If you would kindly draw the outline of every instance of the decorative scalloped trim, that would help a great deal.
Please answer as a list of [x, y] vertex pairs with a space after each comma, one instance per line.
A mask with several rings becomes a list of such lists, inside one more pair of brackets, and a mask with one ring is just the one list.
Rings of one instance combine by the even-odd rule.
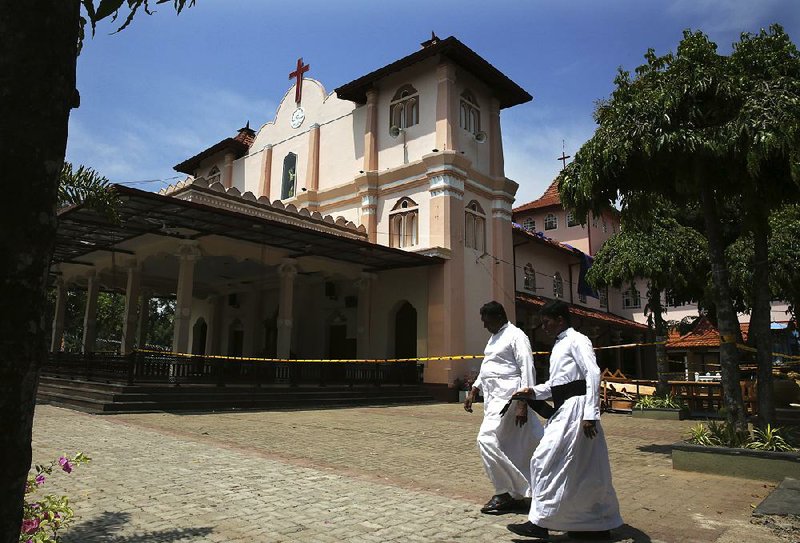
[[357, 225], [342, 216], [334, 217], [330, 215], [324, 216], [317, 211], [311, 211], [306, 208], [298, 208], [293, 204], [285, 204], [279, 200], [271, 202], [266, 196], [256, 197], [250, 190], [243, 193], [235, 187], [226, 188], [219, 182], [215, 182], [210, 185], [204, 177], [196, 178], [186, 177], [186, 179], [160, 190], [157, 194], [174, 197], [178, 197], [177, 193], [194, 188], [200, 188], [224, 194], [228, 197], [250, 204], [254, 203], [269, 210], [273, 210], [292, 215], [301, 220], [311, 220], [344, 230], [352, 234], [366, 236], [366, 228], [362, 225]]

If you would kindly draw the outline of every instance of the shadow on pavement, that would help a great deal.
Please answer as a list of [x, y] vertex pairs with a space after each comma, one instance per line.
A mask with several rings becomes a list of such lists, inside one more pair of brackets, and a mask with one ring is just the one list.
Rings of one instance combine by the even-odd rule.
[[[625, 523], [624, 525], [616, 529], [611, 531], [611, 539], [605, 540], [597, 540], [608, 543], [622, 542], [645, 543], [651, 543], [651, 538], [643, 532]], [[515, 543], [530, 543], [538, 541], [546, 541], [558, 543], [579, 542], [585, 542], [585, 539], [580, 539], [570, 538], [567, 533], [551, 534], [547, 540], [541, 540], [526, 538], [517, 538], [510, 540]]]
[[213, 528], [206, 527], [196, 528], [179, 528], [156, 531], [144, 531], [130, 535], [119, 535], [118, 532], [129, 522], [131, 514], [127, 513], [114, 513], [106, 511], [99, 516], [83, 522], [77, 523], [63, 532], [62, 542], [68, 543], [172, 543], [204, 536], [213, 532]]
[[671, 455], [672, 451], [672, 444], [653, 444], [649, 445], [638, 446], [637, 449], [643, 452], [661, 454], [667, 455]]

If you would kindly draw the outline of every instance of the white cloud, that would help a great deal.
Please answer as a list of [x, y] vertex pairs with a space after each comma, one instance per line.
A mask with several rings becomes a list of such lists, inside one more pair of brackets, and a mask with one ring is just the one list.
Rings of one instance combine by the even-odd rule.
[[504, 159], [506, 176], [515, 181], [520, 185], [516, 198], [515, 207], [540, 197], [560, 171], [562, 163], [556, 158], [561, 155], [563, 141], [566, 154], [573, 156], [580, 147], [594, 132], [595, 126], [592, 120], [586, 117], [554, 118], [545, 111], [534, 115], [516, 116], [503, 120]]
[[[171, 94], [155, 108], [143, 108], [140, 103], [126, 107], [122, 101], [116, 105], [113, 112], [101, 111], [102, 121], [90, 118], [96, 112], [88, 108], [84, 111], [78, 110], [71, 118], [66, 159], [77, 164], [86, 164], [115, 182], [129, 182], [163, 178], [165, 183], [142, 184], [139, 188], [157, 191], [178, 175], [171, 167], [224, 138], [232, 136], [249, 120], [255, 128], [274, 115], [275, 105], [265, 100], [256, 99], [224, 89], [199, 87], [187, 82], [173, 88]], [[114, 119], [113, 124], [104, 120]]]
[[[755, 32], [762, 26], [775, 22], [770, 19], [779, 16], [788, 3], [784, 0], [676, 0], [668, 7], [668, 12], [677, 18], [693, 20], [692, 28], [702, 30], [712, 36], [720, 34], [734, 34], [734, 39], [738, 37], [738, 33], [746, 31]], [[719, 46], [727, 46], [727, 43], [720, 43]]]

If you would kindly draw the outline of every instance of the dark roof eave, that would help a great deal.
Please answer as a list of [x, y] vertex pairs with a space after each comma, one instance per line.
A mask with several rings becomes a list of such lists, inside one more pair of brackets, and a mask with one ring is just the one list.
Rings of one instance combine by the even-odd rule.
[[238, 159], [245, 155], [249, 149], [248, 145], [233, 138], [227, 138], [202, 151], [196, 155], [174, 166], [176, 171], [190, 175], [194, 175], [196, 169], [200, 164], [204, 160], [215, 154], [225, 150], [232, 150]]
[[446, 57], [467, 69], [486, 84], [489, 88], [493, 89], [500, 103], [499, 108], [503, 109], [531, 101], [532, 96], [491, 64], [454, 37], [451, 36], [436, 43], [339, 87], [334, 90], [340, 99], [348, 100], [361, 104], [366, 103], [366, 92], [376, 81], [396, 72], [438, 55]]

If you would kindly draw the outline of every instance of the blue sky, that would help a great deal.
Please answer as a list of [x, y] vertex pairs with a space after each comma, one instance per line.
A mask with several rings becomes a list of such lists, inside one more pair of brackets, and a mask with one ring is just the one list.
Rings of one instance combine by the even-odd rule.
[[171, 167], [231, 134], [248, 120], [255, 129], [273, 117], [278, 103], [291, 84], [287, 77], [299, 56], [312, 67], [307, 75], [322, 82], [328, 91], [418, 50], [420, 42], [429, 38], [432, 30], [440, 37], [455, 36], [535, 96], [532, 102], [502, 111], [506, 175], [520, 184], [517, 205], [540, 196], [559, 170], [562, 141], [571, 156], [594, 131], [592, 116], [595, 100], [609, 96], [617, 68], [635, 69], [650, 46], [658, 53], [674, 51], [684, 29], [704, 30], [726, 53], [742, 31], [754, 32], [774, 22], [781, 23], [796, 43], [800, 43], [800, 0], [572, 0], [565, 2], [530, 0], [404, 0], [398, 3], [375, 0], [268, 0], [197, 0], [197, 5], [178, 16], [164, 5], [152, 16], [140, 15], [123, 33], [111, 34], [117, 27], [109, 22], [99, 25], [95, 38], [87, 39], [78, 62], [78, 86], [82, 99], [81, 107], [71, 113], [67, 160], [93, 167], [112, 180], [148, 190], [159, 190], [177, 174]]

